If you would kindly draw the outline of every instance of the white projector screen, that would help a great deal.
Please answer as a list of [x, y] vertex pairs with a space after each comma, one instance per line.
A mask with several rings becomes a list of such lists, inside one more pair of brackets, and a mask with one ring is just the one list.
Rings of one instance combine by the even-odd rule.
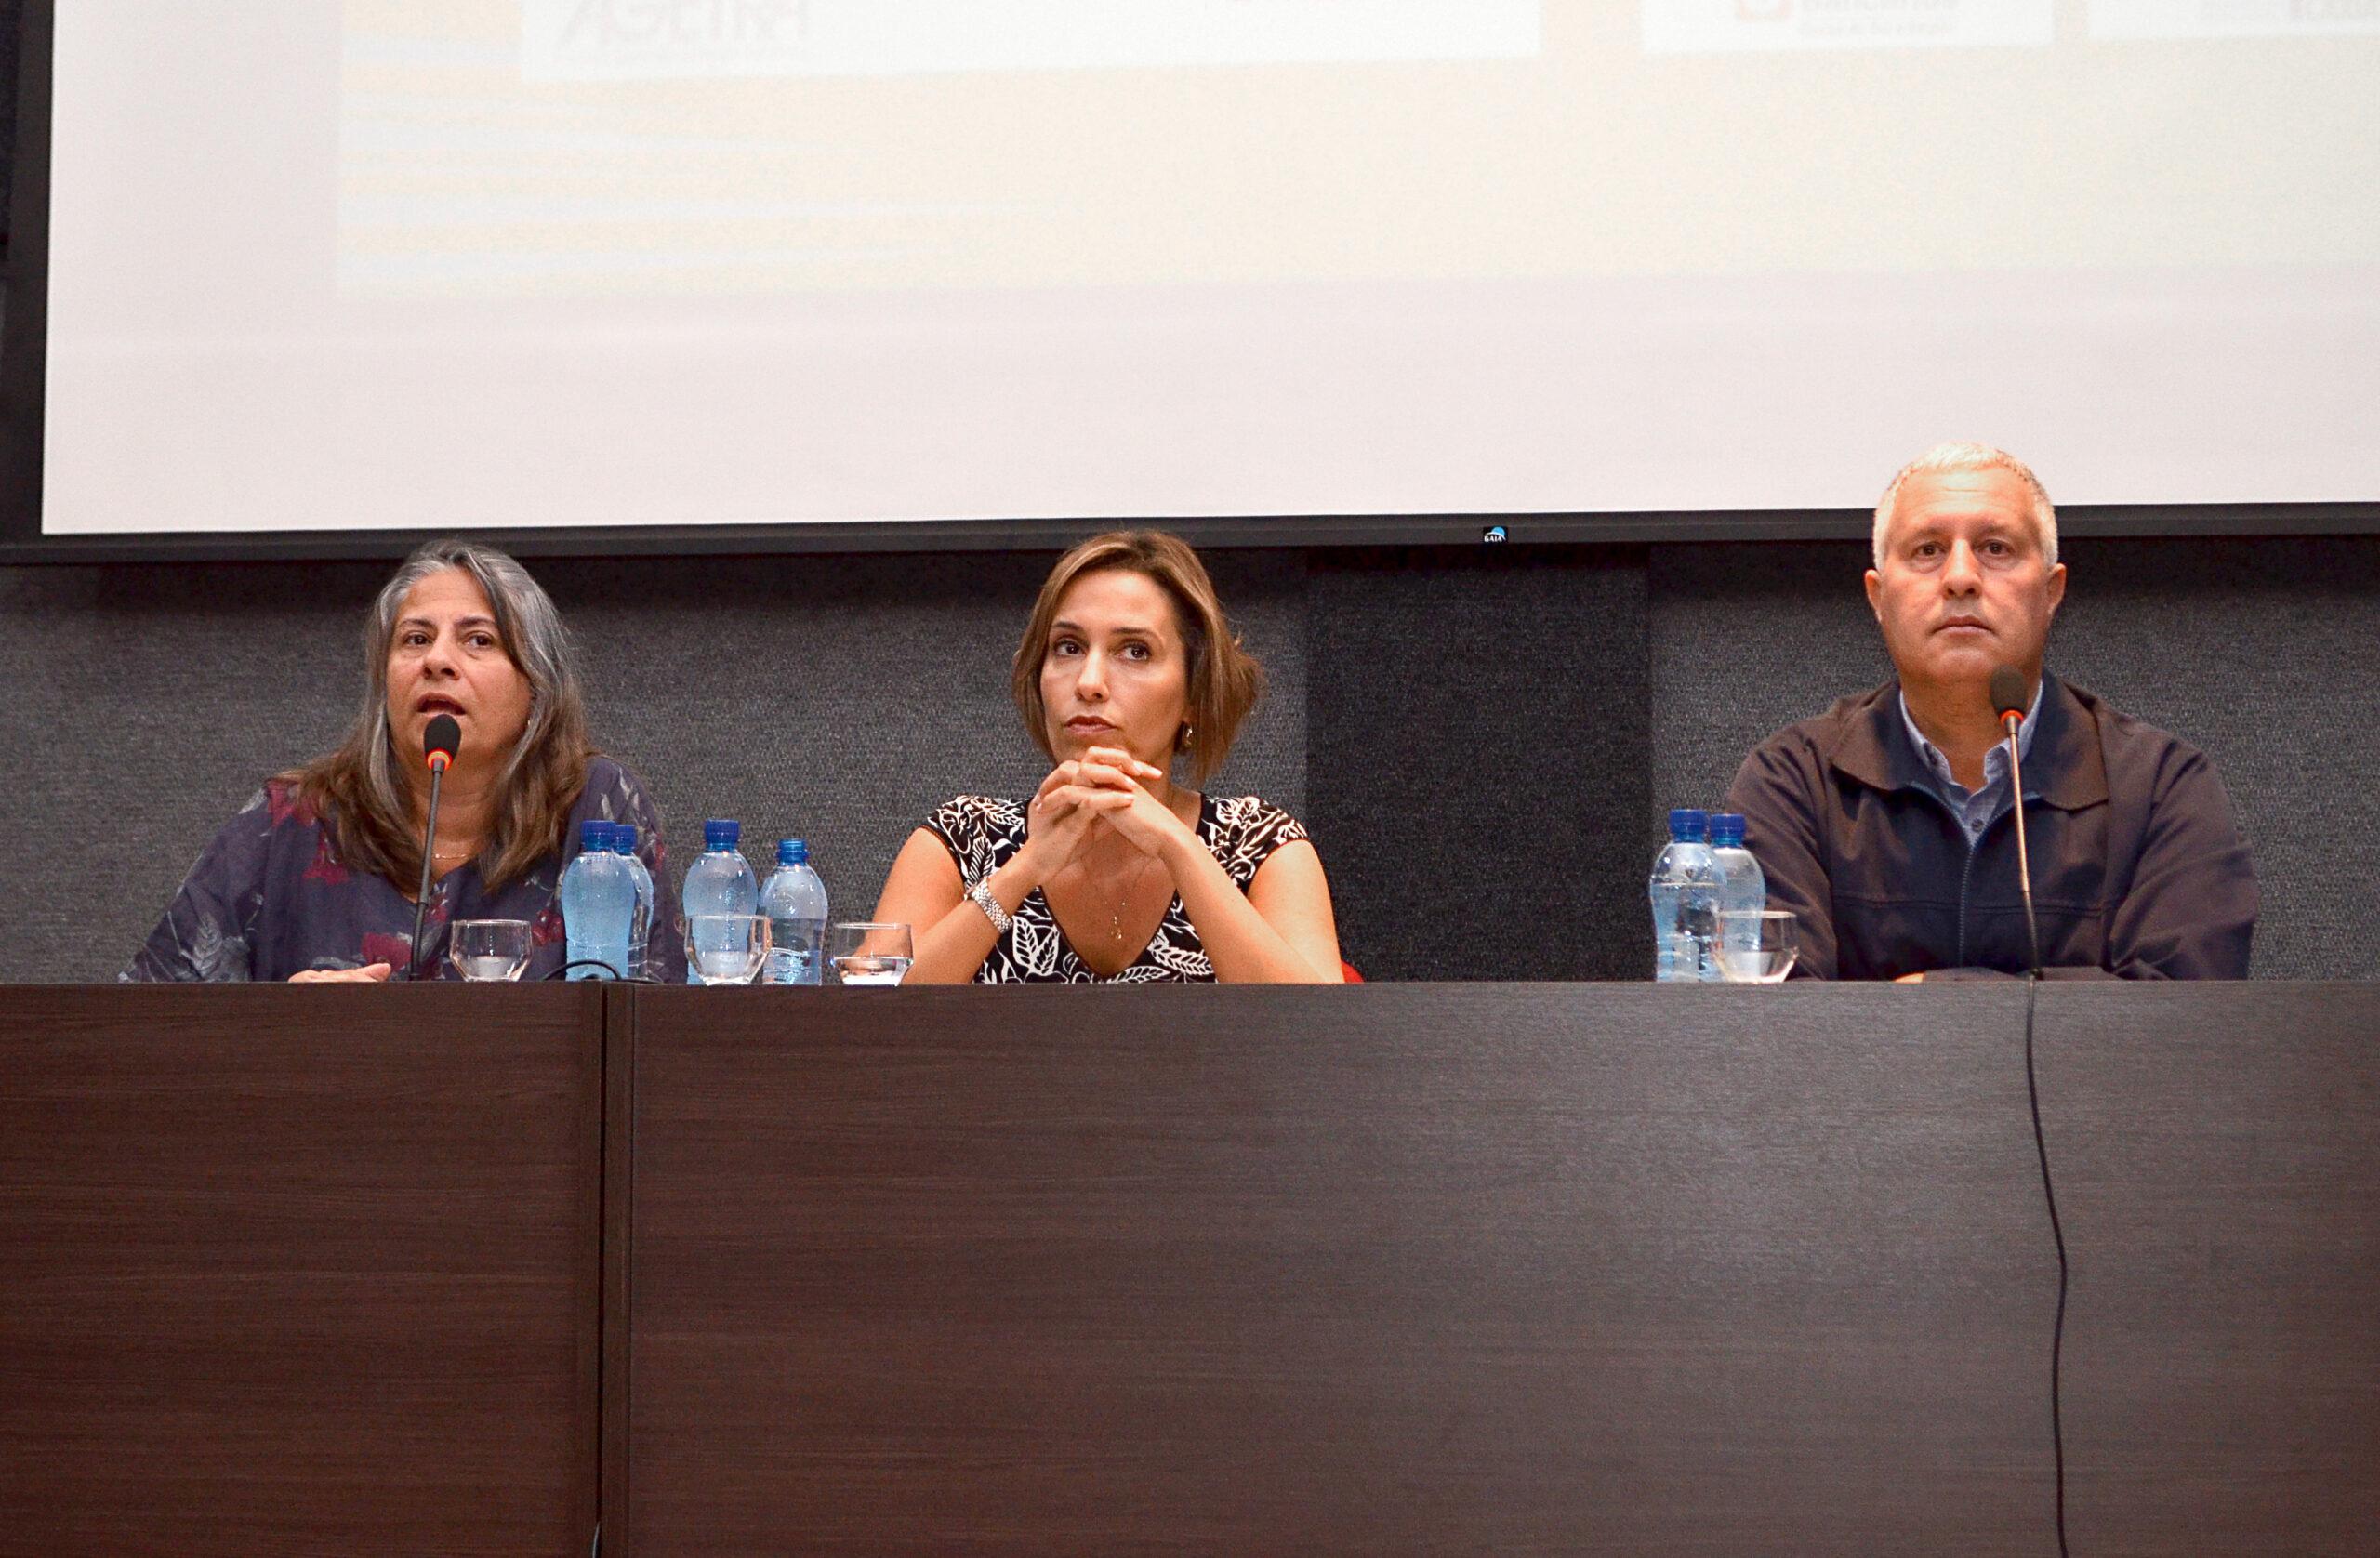
[[2066, 505], [2364, 504], [2380, 499], [2380, 0], [76, 0], [54, 7], [41, 529], [46, 537], [1269, 516], [1292, 541], [1301, 517], [1854, 510], [1920, 447], [1955, 435], [2015, 448]]

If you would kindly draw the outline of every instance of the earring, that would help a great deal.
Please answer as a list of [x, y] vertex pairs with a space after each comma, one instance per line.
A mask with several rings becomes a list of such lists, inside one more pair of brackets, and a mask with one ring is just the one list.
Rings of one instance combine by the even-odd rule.
[[1182, 728], [1177, 743], [1177, 750], [1184, 752], [1188, 751], [1195, 737], [1195, 728], [1186, 723]]

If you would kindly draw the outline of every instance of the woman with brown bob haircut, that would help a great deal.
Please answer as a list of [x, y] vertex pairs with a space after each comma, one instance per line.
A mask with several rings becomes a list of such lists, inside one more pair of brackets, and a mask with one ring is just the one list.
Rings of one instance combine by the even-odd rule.
[[1327, 878], [1306, 831], [1289, 815], [1252, 796], [1221, 799], [1173, 782], [1176, 760], [1202, 786], [1222, 764], [1240, 723], [1262, 693], [1263, 671], [1231, 630], [1207, 572], [1190, 547], [1170, 535], [1134, 531], [1099, 535], [1067, 552], [1044, 583], [1013, 662], [1012, 692], [1029, 734], [1054, 765], [1027, 802], [965, 795], [944, 805], [907, 841], [892, 870], [874, 918], [915, 927], [915, 959], [907, 982], [1339, 982], [1342, 970]]
[[[445, 931], [454, 919], [522, 919], [532, 925], [531, 979], [558, 970], [565, 954], [556, 885], [588, 819], [631, 825], [656, 890], [649, 972], [684, 978], [657, 816], [633, 775], [592, 748], [570, 640], [550, 598], [510, 556], [482, 546], [444, 540], [421, 547], [382, 588], [364, 628], [364, 697], [339, 748], [271, 779], [210, 842], [123, 978], [132, 981], [375, 981], [446, 977]], [[440, 715], [456, 720], [462, 737], [443, 782], [436, 837], [430, 841], [431, 885], [417, 962], [412, 943], [428, 799], [424, 731]]]

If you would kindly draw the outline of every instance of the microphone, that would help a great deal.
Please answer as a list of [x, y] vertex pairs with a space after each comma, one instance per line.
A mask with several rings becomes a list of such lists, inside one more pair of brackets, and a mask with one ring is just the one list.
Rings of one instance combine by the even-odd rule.
[[2018, 735], [2030, 701], [2028, 680], [2015, 667], [2002, 666], [1991, 673], [1989, 691], [1990, 701], [2003, 733], [2008, 757], [2014, 818], [2019, 858], [2019, 883], [2028, 931], [2031, 977], [2040, 978], [2042, 962], [2030, 872]]
[[2027, 679], [2014, 667], [2002, 666], [1991, 673], [1988, 693], [2006, 743], [2019, 862], [2019, 879], [2029, 939], [2030, 964], [2027, 984], [2025, 1028], [2025, 1058], [2030, 1111], [2047, 1210], [2058, 1263], [2058, 1292], [2053, 1336], [2050, 1396], [2056, 1497], [2056, 1527], [2061, 1558], [2068, 1551], [2061, 1399], [2063, 1323], [2069, 1297], [2069, 1257], [2057, 1208], [2040, 1111], [2034, 1041], [2034, 1010], [2042, 971], [2041, 953], [2030, 873], [2018, 736], [2030, 702]]
[[430, 773], [430, 786], [426, 825], [421, 852], [422, 858], [416, 917], [406, 972], [408, 982], [416, 978], [421, 954], [421, 939], [431, 878], [435, 828], [443, 775], [459, 748], [461, 734], [458, 720], [442, 713], [429, 721], [424, 732], [424, 758]]
[[458, 721], [451, 715], [440, 714], [428, 722], [424, 734], [425, 760], [434, 774], [441, 774], [451, 762], [459, 747], [461, 736]]

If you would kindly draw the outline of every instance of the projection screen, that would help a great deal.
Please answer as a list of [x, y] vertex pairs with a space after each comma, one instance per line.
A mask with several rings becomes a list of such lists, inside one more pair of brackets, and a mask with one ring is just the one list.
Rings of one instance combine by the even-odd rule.
[[804, 535], [1099, 520], [1239, 521], [1238, 537], [1305, 545], [1326, 518], [1567, 517], [1575, 535], [1628, 534], [1625, 516], [1699, 517], [1712, 535], [1783, 514], [1849, 523], [1902, 460], [1941, 437], [1977, 437], [2023, 453], [2063, 505], [2264, 513], [2270, 528], [2380, 528], [2380, 0], [253, 0], [206, 7], [82, 0], [46, 7], [46, 177], [35, 178], [39, 339], [10, 311], [12, 372], [37, 364], [38, 497], [12, 535], [48, 543], [210, 537], [297, 550], [332, 536], [456, 530], [802, 545]]

